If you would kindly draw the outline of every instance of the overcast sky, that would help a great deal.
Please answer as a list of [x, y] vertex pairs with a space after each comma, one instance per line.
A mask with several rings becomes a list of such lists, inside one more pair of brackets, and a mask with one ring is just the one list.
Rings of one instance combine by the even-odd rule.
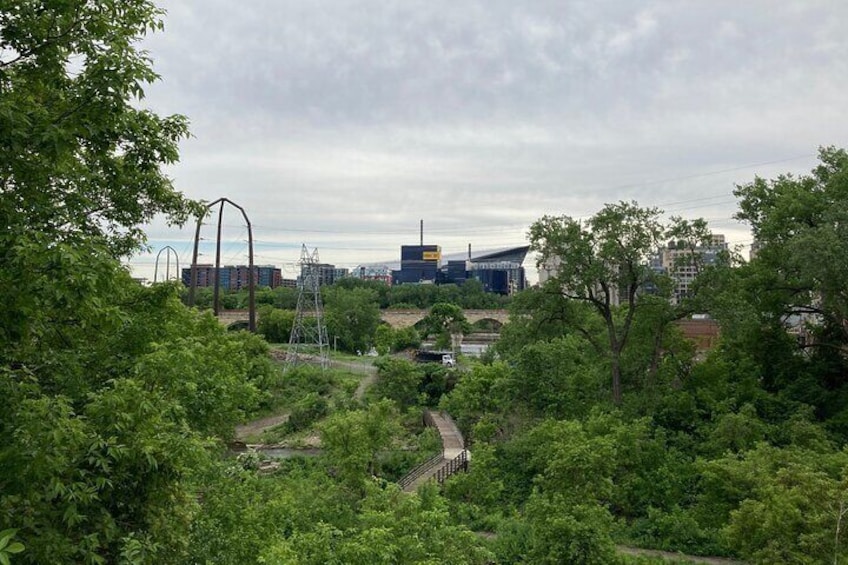
[[[177, 188], [191, 197], [210, 201], [226, 196], [246, 209], [254, 226], [257, 263], [283, 266], [285, 277], [294, 277], [302, 243], [318, 248], [321, 260], [348, 268], [364, 262], [399, 260], [399, 245], [418, 243], [419, 220], [424, 219], [426, 244], [441, 244], [444, 254], [525, 244], [528, 225], [546, 213], [586, 218], [611, 201], [630, 200], [688, 217], [704, 217], [733, 243], [750, 244], [748, 229], [734, 220], [734, 184], [786, 172], [805, 173], [814, 166], [819, 145], [847, 146], [848, 1], [535, 1], [175, 0], [166, 2], [165, 32], [152, 35], [144, 43], [162, 80], [148, 87], [144, 104], [162, 114], [180, 113], [189, 116], [193, 137], [182, 144], [181, 162], [168, 170]], [[179, 251], [181, 266], [189, 265], [193, 226], [180, 230], [155, 223], [148, 230], [154, 254], [167, 244]], [[246, 231], [234, 209], [225, 212], [224, 263], [246, 263]], [[152, 278], [153, 255], [134, 258], [134, 273]], [[214, 239], [214, 225], [204, 227], [203, 238]], [[207, 245], [200, 262], [215, 261]]]

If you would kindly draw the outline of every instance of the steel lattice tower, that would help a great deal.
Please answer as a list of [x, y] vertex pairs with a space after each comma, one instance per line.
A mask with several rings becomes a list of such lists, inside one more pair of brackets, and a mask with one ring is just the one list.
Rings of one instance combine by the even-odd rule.
[[329, 347], [327, 330], [323, 318], [322, 303], [320, 290], [318, 249], [316, 249], [310, 254], [304, 243], [300, 261], [302, 273], [302, 279], [299, 291], [295, 318], [292, 328], [287, 356], [287, 367], [292, 367], [303, 361], [301, 349], [305, 347], [317, 348], [316, 353], [322, 369], [329, 365], [328, 351]]

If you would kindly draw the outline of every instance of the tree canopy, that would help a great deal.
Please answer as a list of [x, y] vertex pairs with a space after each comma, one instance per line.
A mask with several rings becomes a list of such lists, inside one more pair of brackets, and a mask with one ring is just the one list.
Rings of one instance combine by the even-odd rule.
[[144, 86], [157, 78], [146, 55], [134, 45], [147, 33], [162, 28], [162, 11], [146, 0], [75, 1], [52, 4], [47, 9], [41, 1], [25, 0], [0, 9], [0, 163], [0, 217], [9, 234], [32, 232], [46, 234], [55, 241], [75, 241], [80, 235], [104, 238], [116, 256], [131, 251], [144, 239], [139, 224], [162, 212], [178, 222], [197, 209], [175, 189], [160, 167], [178, 160], [177, 142], [187, 135], [187, 120], [180, 116], [160, 117], [136, 104], [144, 95]]
[[709, 234], [703, 221], [689, 222], [677, 217], [667, 226], [660, 221], [661, 211], [655, 208], [640, 208], [636, 202], [620, 202], [608, 205], [584, 222], [565, 216], [545, 216], [531, 225], [529, 235], [532, 249], [539, 252], [537, 265], [551, 274], [548, 289], [571, 300], [587, 303], [599, 314], [606, 327], [613, 396], [615, 403], [621, 403], [621, 360], [637, 311], [661, 303], [643, 299], [647, 294], [669, 292], [668, 276], [651, 268], [650, 257], [670, 236], [680, 240], [685, 237], [688, 245], [693, 247], [708, 241]]

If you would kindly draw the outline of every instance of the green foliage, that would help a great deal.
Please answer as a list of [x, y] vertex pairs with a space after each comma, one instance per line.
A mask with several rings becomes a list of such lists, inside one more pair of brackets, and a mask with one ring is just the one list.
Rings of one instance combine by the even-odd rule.
[[[442, 452], [442, 441], [437, 431], [433, 428], [425, 427], [412, 437], [406, 439], [403, 447], [399, 449], [391, 449], [379, 454], [379, 467], [381, 471], [381, 477], [388, 481], [395, 482], [405, 476], [408, 472], [432, 457]], [[404, 425], [407, 433], [413, 432], [419, 428], [414, 426], [411, 431], [409, 422], [405, 420]], [[420, 427], [420, 414], [418, 414], [417, 422]]]
[[261, 400], [257, 388], [274, 378], [266, 347], [252, 335], [226, 333], [213, 318], [193, 314], [179, 302], [175, 285], [144, 288], [134, 283], [107, 251], [96, 244], [80, 247], [58, 243], [41, 247], [39, 235], [19, 236], [0, 273], [21, 283], [3, 290], [9, 301], [2, 318], [2, 389], [5, 405], [0, 420], [0, 527], [16, 527], [27, 550], [21, 558], [30, 562], [117, 560], [119, 556], [180, 556], [185, 550], [188, 529], [195, 512], [192, 477], [208, 463], [206, 436], [228, 437], [234, 425]]
[[779, 448], [761, 444], [753, 450], [702, 463], [700, 493], [697, 509], [699, 520], [702, 524], [724, 529], [724, 534], [730, 547], [745, 557], [756, 562], [821, 562], [833, 560], [835, 554], [844, 557], [845, 548], [835, 545], [837, 523], [846, 498], [844, 471], [848, 462], [846, 452], [818, 453], [795, 447]]
[[377, 293], [371, 289], [359, 288], [348, 290], [331, 286], [322, 291], [325, 303], [325, 319], [329, 337], [342, 351], [367, 353], [373, 345], [375, 333], [380, 322], [380, 313], [377, 304]]
[[615, 548], [610, 535], [612, 523], [612, 517], [606, 509], [596, 504], [578, 503], [562, 495], [543, 495], [535, 492], [527, 503], [527, 518], [529, 526], [528, 555], [527, 562], [545, 564], [607, 564], [615, 561]]
[[424, 565], [434, 563], [481, 564], [489, 562], [492, 557], [475, 534], [464, 527], [453, 524], [442, 499], [434, 492], [425, 490], [422, 494], [411, 496], [402, 493], [395, 487], [383, 487], [369, 482], [361, 503], [361, 511], [352, 527], [345, 528], [333, 523], [320, 523], [310, 531], [302, 531], [285, 540], [280, 540], [261, 555], [262, 562], [313, 565], [373, 564]]
[[726, 452], [738, 452], [750, 449], [766, 438], [767, 425], [756, 415], [756, 409], [750, 404], [746, 404], [737, 412], [724, 413], [719, 417], [710, 431], [703, 449], [716, 455], [720, 455]]
[[331, 463], [338, 471], [338, 475], [345, 484], [355, 489], [361, 489], [367, 475], [379, 474], [379, 452], [389, 446], [394, 438], [400, 434], [401, 430], [398, 413], [392, 402], [386, 400], [372, 404], [365, 410], [333, 413], [321, 426], [322, 445], [326, 450]]
[[475, 435], [470, 433], [475, 424], [487, 415], [507, 409], [510, 396], [506, 393], [509, 389], [511, 371], [505, 363], [495, 363], [489, 366], [477, 364], [473, 365], [470, 371], [464, 372], [459, 379], [454, 389], [442, 399], [441, 406], [451, 414], [460, 428], [468, 439], [475, 440]]
[[603, 402], [608, 395], [603, 365], [584, 340], [574, 335], [565, 338], [529, 345], [523, 348], [517, 357], [513, 380], [510, 387], [510, 397], [517, 401], [524, 402], [532, 413], [542, 417], [567, 418], [578, 418], [586, 415], [592, 406]]
[[[594, 309], [603, 321], [606, 330], [613, 400], [618, 405], [622, 399], [622, 359], [637, 312], [659, 303], [646, 298], [648, 291], [669, 288], [666, 277], [649, 268], [649, 257], [662, 243], [666, 235], [679, 237], [685, 234], [693, 240], [693, 246], [708, 238], [702, 222], [691, 224], [679, 218], [673, 218], [668, 228], [659, 222], [660, 211], [652, 208], [640, 208], [634, 201], [607, 205], [584, 223], [566, 216], [557, 217], [545, 216], [530, 226], [531, 249], [539, 252], [538, 266], [547, 269], [552, 275], [549, 287], [569, 299], [582, 302]], [[583, 334], [591, 340], [593, 334], [585, 327]], [[665, 316], [659, 330], [672, 319]], [[594, 343], [600, 352], [600, 340]]]
[[394, 340], [394, 331], [392, 327], [387, 324], [379, 324], [375, 331], [374, 343], [377, 353], [381, 356], [386, 355], [393, 350]]
[[21, 543], [13, 540], [17, 530], [13, 528], [0, 531], [0, 564], [6, 565], [10, 565], [11, 560], [10, 556], [23, 552], [25, 550], [25, 546]]
[[454, 304], [441, 302], [433, 305], [428, 314], [420, 323], [424, 339], [432, 335], [436, 336], [436, 347], [440, 349], [452, 349], [452, 336], [464, 334], [470, 332], [470, 326], [466, 319], [462, 308]]
[[215, 335], [181, 338], [167, 344], [160, 345], [139, 360], [136, 370], [137, 377], [149, 386], [161, 389], [171, 396], [184, 399], [182, 405], [186, 417], [200, 433], [230, 438], [236, 423], [244, 419], [245, 415], [256, 408], [259, 396], [257, 389], [249, 377], [251, 361], [239, 337], [231, 337], [224, 333], [219, 332]]
[[[512, 358], [518, 355], [524, 346], [565, 336], [576, 331], [580, 328], [589, 327], [593, 312], [583, 304], [564, 297], [555, 285], [548, 284], [540, 287], [533, 287], [515, 295], [510, 305], [510, 320], [502, 329], [495, 347], [501, 357]], [[595, 327], [588, 333], [601, 335], [603, 327], [597, 317]]]
[[270, 476], [244, 470], [231, 463], [223, 463], [212, 468], [203, 476], [202, 511], [194, 519], [189, 541], [189, 552], [185, 562], [194, 563], [212, 562], [227, 565], [236, 565], [259, 562], [258, 556], [266, 552], [269, 546], [298, 532], [309, 532], [319, 523], [334, 523], [347, 528], [354, 520], [353, 500], [327, 474], [323, 467], [308, 465], [306, 459], [303, 466], [293, 464]]
[[379, 359], [376, 363], [378, 370], [378, 378], [373, 388], [374, 393], [379, 397], [386, 398], [394, 401], [399, 408], [403, 409], [420, 403], [421, 388], [424, 378], [424, 374], [421, 367], [405, 359], [387, 357]]
[[415, 327], [409, 326], [411, 327], [402, 328], [395, 330], [393, 343], [392, 347], [394, 351], [403, 351], [409, 349], [416, 349], [420, 347], [422, 342], [421, 337]]
[[[840, 339], [843, 344], [847, 338], [844, 322], [848, 317], [848, 297], [843, 282], [848, 274], [848, 234], [846, 224], [848, 209], [848, 153], [844, 150], [830, 147], [821, 149], [819, 153], [820, 164], [808, 175], [797, 177], [782, 175], [771, 181], [759, 178], [751, 183], [737, 187], [735, 193], [740, 199], [740, 211], [737, 218], [750, 222], [755, 237], [761, 245], [756, 261], [772, 269], [779, 284], [767, 290], [771, 293], [778, 294], [782, 302], [795, 311], [812, 311], [822, 316], [825, 324], [840, 328]], [[809, 257], [817, 257], [817, 261], [809, 261]]]
[[424, 363], [422, 369], [424, 377], [419, 386], [419, 390], [424, 397], [422, 399], [425, 405], [430, 406], [437, 406], [444, 395], [453, 389], [461, 371], [454, 367], [448, 367], [435, 363]]
[[338, 375], [332, 371], [324, 371], [319, 367], [303, 364], [286, 370], [281, 379], [277, 394], [285, 400], [295, 401], [310, 393], [314, 393], [321, 396], [326, 396], [330, 394], [334, 387], [338, 385]]
[[476, 530], [493, 531], [501, 526], [501, 514], [503, 510], [500, 505], [504, 487], [502, 481], [497, 478], [498, 472], [495, 449], [484, 444], [475, 444], [473, 448], [473, 462], [470, 466], [468, 472], [455, 474], [444, 484], [444, 494], [451, 504], [451, 510], [454, 515], [461, 517], [462, 521]]
[[258, 317], [257, 330], [269, 343], [287, 343], [289, 342], [295, 317], [295, 312], [291, 310], [280, 310], [267, 305], [258, 308]]
[[42, 2], [26, 0], [0, 10], [2, 64], [0, 68], [0, 144], [0, 190], [5, 195], [0, 206], [0, 221], [8, 233], [38, 232], [58, 241], [72, 241], [79, 236], [102, 236], [116, 255], [133, 250], [144, 237], [136, 226], [162, 211], [181, 222], [198, 209], [177, 192], [159, 166], [177, 161], [177, 142], [187, 136], [187, 122], [182, 116], [160, 117], [138, 106], [144, 86], [157, 78], [147, 57], [133, 45], [149, 32], [162, 28], [161, 11], [148, 1], [61, 3], [45, 7]]
[[415, 327], [411, 326], [403, 328], [395, 329], [386, 324], [380, 324], [377, 328], [375, 334], [375, 344], [378, 354], [385, 355], [391, 352], [397, 352], [409, 349], [418, 349], [421, 345], [421, 339]]
[[714, 541], [715, 533], [703, 528], [698, 521], [694, 512], [690, 509], [685, 509], [675, 505], [665, 510], [652, 507], [648, 507], [644, 517], [634, 523], [631, 529], [637, 541], [642, 545], [663, 550], [709, 555], [725, 552], [726, 549]]
[[306, 429], [311, 425], [328, 415], [329, 411], [329, 405], [326, 399], [313, 392], [308, 394], [296, 402], [292, 408], [288, 419], [285, 424], [286, 432], [291, 433], [300, 431]]
[[420, 284], [404, 284], [390, 287], [384, 304], [381, 300], [380, 308], [413, 309], [428, 309], [439, 303], [448, 303], [455, 304], [463, 309], [486, 309], [503, 308], [511, 298], [486, 292], [481, 282], [471, 278], [459, 286], [452, 284], [440, 285]]

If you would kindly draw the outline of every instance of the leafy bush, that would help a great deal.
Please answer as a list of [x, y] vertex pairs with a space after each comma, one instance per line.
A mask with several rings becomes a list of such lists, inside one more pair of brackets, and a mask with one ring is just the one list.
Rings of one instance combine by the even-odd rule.
[[322, 398], [316, 393], [310, 392], [294, 404], [288, 419], [284, 427], [288, 433], [292, 433], [306, 429], [315, 422], [328, 415], [329, 411], [329, 405], [326, 399]]

